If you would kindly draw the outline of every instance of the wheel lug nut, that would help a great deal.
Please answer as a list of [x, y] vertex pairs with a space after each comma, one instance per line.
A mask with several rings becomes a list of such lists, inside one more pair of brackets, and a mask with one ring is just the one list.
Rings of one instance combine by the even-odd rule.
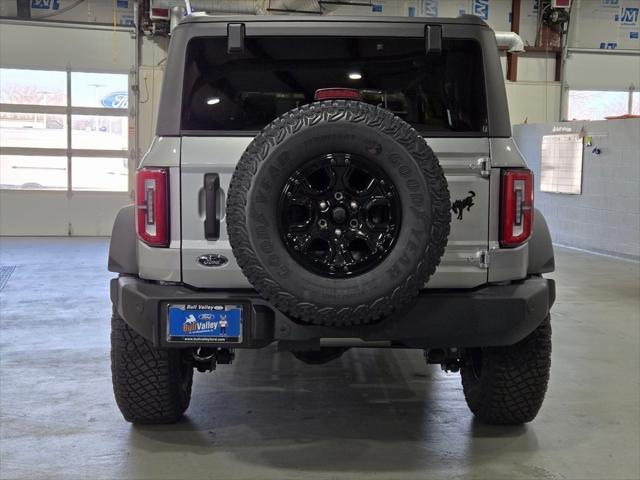
[[328, 208], [328, 205], [326, 201], [320, 201], [319, 205], [320, 209], [324, 211], [325, 210]]
[[320, 219], [318, 222], [319, 227], [324, 229], [325, 228], [327, 227], [327, 221], [324, 219]]
[[335, 231], [334, 232], [336, 236], [341, 236], [342, 234], [342, 230], [340, 229], [335, 229]]
[[356, 201], [351, 201], [350, 203], [350, 207], [351, 209], [356, 210], [358, 207], [358, 205]]
[[349, 221], [351, 227], [354, 228], [358, 227], [359, 224], [357, 219], [353, 218], [355, 219], [351, 219], [350, 222]]
[[338, 201], [341, 201], [343, 198], [343, 194], [341, 192], [337, 192], [334, 194], [334, 198]]

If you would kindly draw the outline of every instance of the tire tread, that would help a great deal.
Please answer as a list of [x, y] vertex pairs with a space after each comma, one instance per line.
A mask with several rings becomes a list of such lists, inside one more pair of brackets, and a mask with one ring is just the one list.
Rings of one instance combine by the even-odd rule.
[[[260, 294], [280, 310], [304, 322], [332, 326], [346, 326], [370, 323], [404, 307], [417, 294], [422, 286], [434, 273], [444, 252], [449, 234], [451, 217], [449, 192], [446, 178], [437, 158], [429, 146], [411, 126], [387, 110], [360, 102], [336, 100], [305, 105], [278, 118], [271, 123], [254, 139], [240, 159], [230, 183], [226, 214], [229, 237], [233, 253], [244, 274]], [[283, 290], [278, 283], [274, 282], [260, 264], [250, 242], [246, 214], [247, 200], [253, 178], [272, 149], [278, 146], [289, 134], [322, 121], [329, 122], [344, 121], [364, 124], [392, 137], [414, 157], [426, 179], [431, 199], [431, 216], [430, 239], [420, 261], [413, 272], [408, 275], [392, 291], [375, 302], [349, 306], [337, 306], [317, 305]]]
[[186, 391], [182, 391], [183, 380], [181, 350], [168, 350], [158, 349], [128, 326], [114, 311], [111, 323], [111, 359], [113, 388], [117, 404], [125, 419], [130, 422], [140, 424], [156, 424], [173, 423], [179, 420], [188, 407], [191, 393], [193, 370], [189, 370], [189, 377], [186, 382]]
[[548, 316], [540, 326], [524, 339], [514, 345], [483, 348], [482, 372], [478, 380], [470, 364], [464, 364], [461, 370], [462, 381], [465, 398], [470, 409], [481, 421], [491, 424], [520, 424], [532, 421], [539, 412], [546, 393], [550, 375], [551, 359], [551, 325]]

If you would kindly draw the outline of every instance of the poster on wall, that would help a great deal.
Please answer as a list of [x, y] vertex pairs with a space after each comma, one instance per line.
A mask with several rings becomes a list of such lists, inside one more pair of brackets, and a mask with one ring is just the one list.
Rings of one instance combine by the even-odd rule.
[[541, 192], [557, 193], [577, 195], [581, 194], [583, 159], [583, 151], [582, 140], [579, 134], [555, 134], [542, 136], [541, 157], [541, 179], [540, 188]]

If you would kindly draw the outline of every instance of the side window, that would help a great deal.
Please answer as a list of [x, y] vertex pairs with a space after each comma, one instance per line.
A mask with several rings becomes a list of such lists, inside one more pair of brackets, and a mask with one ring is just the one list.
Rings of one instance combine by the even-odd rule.
[[188, 48], [183, 93], [182, 130], [235, 131], [256, 131], [287, 111], [313, 101], [318, 90], [328, 88], [344, 88], [356, 90], [361, 100], [390, 110], [411, 124], [423, 134], [486, 136], [487, 128], [486, 101], [481, 50], [478, 44], [472, 41], [444, 39], [442, 55], [426, 55], [423, 38], [318, 37], [260, 37], [246, 39], [245, 53], [238, 55], [227, 55], [225, 38], [200, 38], [192, 40]]

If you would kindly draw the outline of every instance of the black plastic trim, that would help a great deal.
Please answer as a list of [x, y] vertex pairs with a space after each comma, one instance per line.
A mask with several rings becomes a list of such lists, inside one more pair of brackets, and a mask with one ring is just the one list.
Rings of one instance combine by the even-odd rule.
[[528, 243], [528, 275], [548, 273], [555, 271], [555, 261], [552, 241], [549, 229], [544, 216], [537, 208], [534, 212], [534, 219], [532, 236]]
[[124, 274], [138, 274], [137, 249], [137, 241], [135, 219], [135, 209], [134, 205], [129, 205], [122, 208], [118, 213], [115, 219], [110, 240], [108, 263], [108, 271]]
[[216, 173], [207, 173], [204, 178], [205, 200], [205, 213], [204, 228], [205, 238], [208, 240], [218, 240], [220, 236], [220, 216], [218, 204], [218, 199], [220, 184], [219, 175]]
[[239, 54], [244, 53], [245, 35], [245, 25], [241, 23], [229, 23], [227, 26], [227, 54]]
[[438, 25], [426, 25], [426, 50], [427, 54], [440, 54], [442, 51], [442, 27]]
[[[297, 342], [303, 344], [318, 342], [320, 338], [352, 338], [367, 341], [389, 341], [408, 348], [497, 346], [514, 344], [528, 335], [547, 317], [555, 299], [555, 282], [541, 277], [531, 277], [523, 281], [506, 285], [492, 285], [470, 290], [423, 290], [410, 307], [375, 324], [346, 327], [313, 326], [294, 322], [265, 301], [252, 290], [194, 290], [181, 285], [161, 285], [132, 277], [120, 277], [111, 280], [111, 298], [119, 313], [132, 328], [157, 346], [172, 347], [177, 345], [167, 343], [164, 336], [166, 304], [172, 301], [178, 303], [204, 301], [229, 302], [248, 302], [251, 307], [251, 325], [245, 327], [243, 341], [237, 348], [261, 348], [275, 341]], [[181, 347], [198, 345], [179, 343]]]

